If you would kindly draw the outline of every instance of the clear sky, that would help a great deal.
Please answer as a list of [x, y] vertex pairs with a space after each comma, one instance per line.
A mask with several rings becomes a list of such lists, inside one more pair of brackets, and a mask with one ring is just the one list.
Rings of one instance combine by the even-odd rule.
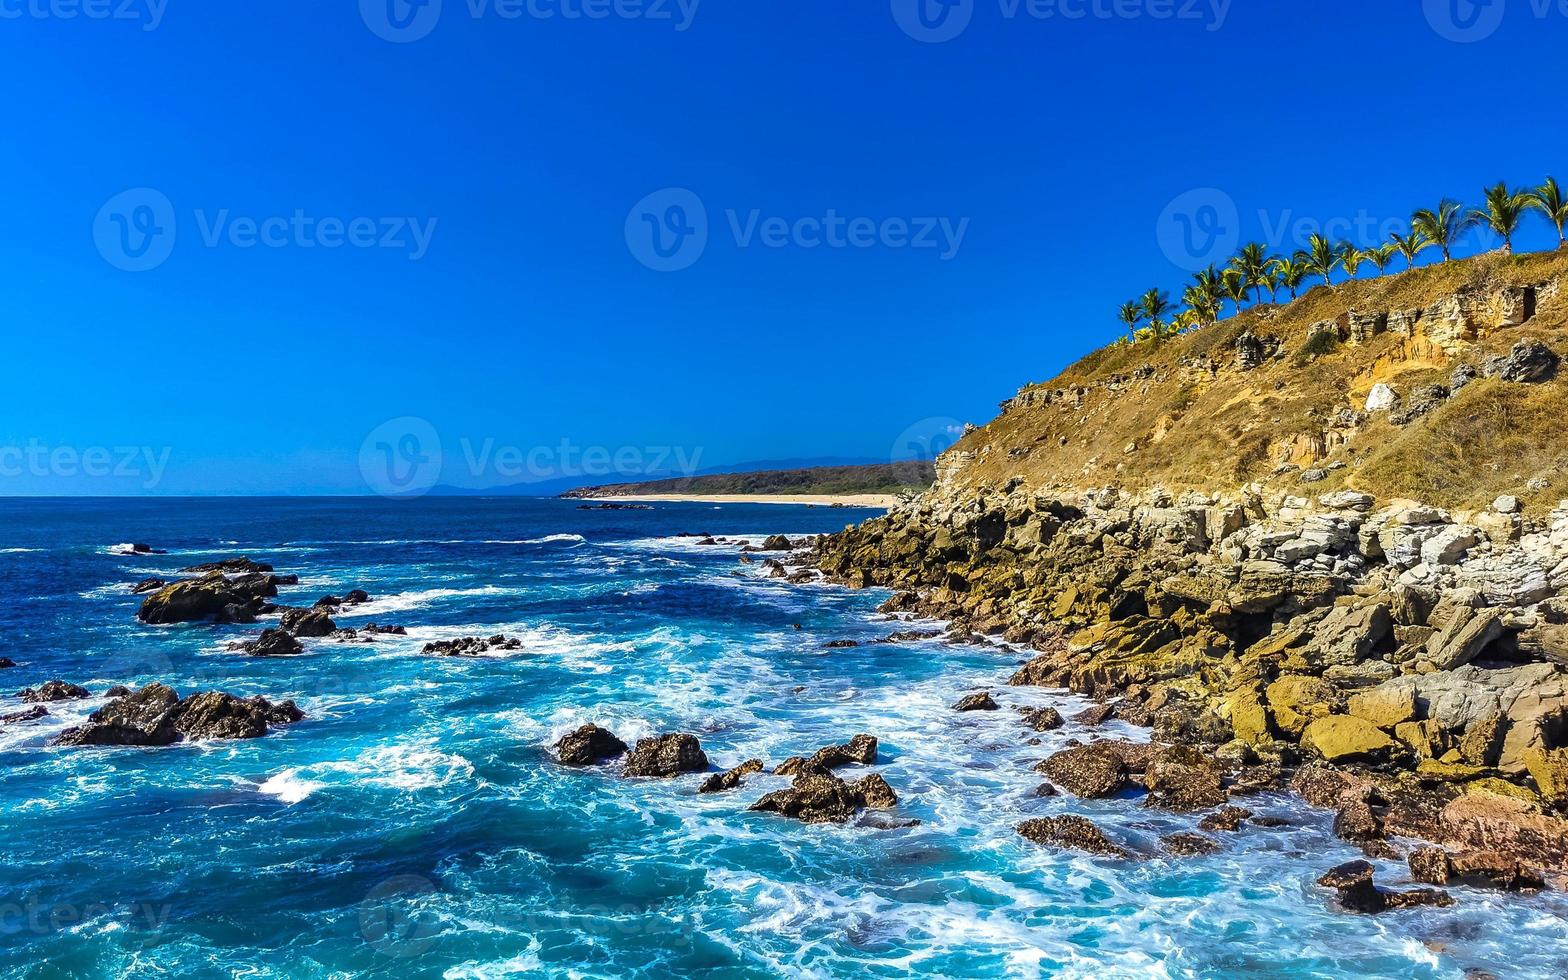
[[[379, 454], [418, 467], [438, 439], [440, 468], [413, 481], [476, 486], [573, 472], [591, 448], [623, 470], [823, 457], [883, 459], [944, 438], [957, 422], [989, 420], [998, 402], [1117, 335], [1116, 306], [1154, 284], [1179, 292], [1193, 253], [1237, 235], [1284, 247], [1324, 222], [1351, 239], [1451, 195], [1474, 201], [1485, 183], [1568, 179], [1568, 139], [1559, 99], [1568, 14], [1556, 0], [1315, 0], [1311, 3], [1138, 0], [923, 0], [786, 3], [764, 0], [354, 0], [229, 3], [206, 0], [0, 0], [0, 77], [6, 91], [1, 279], [5, 382], [0, 388], [0, 492], [366, 492]], [[1527, 248], [1547, 244], [1545, 225], [1532, 218]]]

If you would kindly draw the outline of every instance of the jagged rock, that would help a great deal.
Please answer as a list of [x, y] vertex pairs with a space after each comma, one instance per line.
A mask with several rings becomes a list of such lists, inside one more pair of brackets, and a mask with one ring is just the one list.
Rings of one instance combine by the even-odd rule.
[[[868, 806], [886, 807], [896, 804], [896, 798], [880, 776], [869, 776], [853, 785], [824, 770], [811, 769], [795, 776], [791, 788], [767, 794], [749, 808], [754, 811], [773, 812], [809, 823], [844, 823], [858, 811]], [[876, 798], [874, 802], [867, 797], [867, 790]]]
[[1113, 842], [1097, 827], [1085, 818], [1070, 815], [1028, 820], [1018, 825], [1017, 832], [1034, 843], [1068, 849], [1075, 849], [1094, 855], [1126, 859], [1133, 857], [1130, 852]]
[[289, 608], [283, 611], [280, 620], [280, 626], [282, 630], [296, 637], [308, 638], [329, 636], [338, 628], [325, 609], [317, 607], [306, 609]]
[[1065, 749], [1056, 753], [1037, 766], [1037, 770], [1079, 798], [1101, 798], [1115, 795], [1127, 786], [1128, 768], [1116, 751], [1100, 744]]
[[959, 712], [982, 711], [991, 711], [998, 710], [998, 706], [991, 696], [989, 692], [982, 692], [966, 696], [953, 705], [952, 710]]
[[222, 692], [204, 692], [182, 699], [171, 689], [155, 682], [114, 700], [90, 715], [87, 724], [69, 729], [56, 738], [54, 744], [69, 746], [164, 746], [182, 740], [259, 738], [268, 734], [270, 725], [288, 725], [305, 717], [292, 700], [275, 704], [259, 696], [243, 700]]
[[559, 761], [564, 765], [579, 766], [590, 766], [625, 754], [629, 747], [611, 732], [593, 724], [586, 724], [564, 736], [555, 744]]
[[1252, 812], [1244, 808], [1232, 806], [1223, 806], [1213, 813], [1206, 816], [1200, 820], [1199, 825], [1200, 830], [1234, 832], [1239, 830], [1243, 822], [1252, 817]]
[[809, 760], [794, 756], [775, 768], [776, 775], [792, 775], [809, 768], [829, 770], [852, 764], [871, 765], [877, 760], [878, 740], [873, 736], [866, 734], [858, 734], [845, 744], [825, 747], [817, 751]]
[[1222, 805], [1229, 798], [1223, 788], [1223, 773], [1207, 755], [1192, 747], [1176, 747], [1160, 752], [1146, 767], [1141, 780], [1149, 793], [1144, 805], [1182, 812], [1192, 812]]
[[162, 578], [150, 577], [142, 580], [132, 587], [132, 594], [143, 594], [155, 591], [166, 586], [167, 583]]
[[1112, 706], [1104, 704], [1096, 704], [1071, 717], [1074, 723], [1088, 727], [1095, 727], [1101, 725], [1110, 718], [1113, 712]]
[[710, 766], [697, 738], [689, 734], [673, 733], [650, 738], [640, 739], [627, 758], [624, 775], [631, 777], [647, 777], [668, 778], [689, 772], [701, 772]]
[[1482, 373], [1488, 377], [1497, 377], [1507, 381], [1521, 383], [1542, 383], [1551, 380], [1555, 375], [1561, 358], [1544, 344], [1536, 340], [1524, 340], [1515, 344], [1507, 356], [1490, 358], [1483, 364]]
[[1306, 675], [1284, 675], [1267, 686], [1267, 698], [1276, 725], [1288, 735], [1299, 737], [1313, 719], [1326, 716], [1345, 707], [1344, 695], [1332, 684], [1320, 678]]
[[35, 688], [29, 688], [19, 691], [15, 696], [25, 703], [46, 703], [91, 698], [90, 692], [81, 686], [58, 680], [51, 680]]
[[759, 759], [752, 759], [724, 772], [712, 775], [699, 786], [699, 793], [712, 793], [730, 790], [740, 786], [746, 776], [763, 771], [763, 762]]
[[499, 634], [488, 638], [466, 637], [452, 640], [432, 641], [423, 646], [422, 653], [440, 656], [471, 658], [478, 657], [493, 653], [515, 651], [522, 649], [522, 643], [520, 639]]
[[1451, 854], [1439, 846], [1422, 846], [1413, 850], [1408, 859], [1411, 875], [1416, 881], [1436, 885], [1460, 884], [1513, 891], [1542, 889], [1546, 883], [1540, 874], [1509, 855], [1483, 851], [1463, 851]]
[[216, 572], [235, 574], [254, 574], [269, 573], [274, 570], [272, 565], [253, 561], [246, 556], [219, 561], [200, 564], [180, 569], [181, 574], [206, 574]]
[[213, 571], [198, 579], [182, 580], [166, 586], [147, 596], [137, 613], [138, 619], [149, 624], [165, 624], [216, 619], [222, 621], [236, 619], [236, 609], [241, 616], [253, 614], [255, 606], [277, 594], [277, 585], [269, 575], [247, 574], [228, 579], [221, 571]]
[[882, 776], [878, 773], [872, 773], [851, 784], [852, 789], [861, 795], [865, 807], [880, 809], [888, 809], [897, 805], [899, 798]]
[[1202, 856], [1218, 852], [1221, 848], [1217, 841], [1205, 835], [1189, 832], [1181, 832], [1162, 836], [1161, 841], [1168, 853], [1177, 856]]
[[772, 535], [766, 538], [761, 548], [762, 551], [786, 551], [791, 550], [793, 546], [789, 539], [783, 535]]
[[1335, 866], [1318, 879], [1318, 885], [1336, 890], [1340, 907], [1346, 911], [1367, 914], [1374, 914], [1393, 909], [1422, 905], [1451, 906], [1454, 900], [1446, 893], [1431, 889], [1419, 889], [1402, 892], [1392, 892], [1377, 888], [1373, 882], [1374, 870], [1369, 862], [1358, 860]]
[[289, 724], [304, 717], [291, 700], [275, 705], [263, 698], [240, 699], [228, 693], [212, 691], [192, 695], [181, 702], [175, 728], [187, 739], [243, 739], [264, 737], [269, 731], [269, 724]]
[[1348, 712], [1354, 717], [1367, 721], [1381, 729], [1392, 731], [1400, 724], [1415, 719], [1417, 709], [1414, 688], [1409, 685], [1386, 684], [1351, 696], [1348, 703]]
[[39, 719], [49, 715], [48, 710], [41, 705], [36, 705], [30, 708], [8, 714], [0, 715], [0, 725], [16, 724]]
[[1504, 629], [1500, 611], [1493, 609], [1477, 609], [1462, 607], [1456, 610], [1452, 621], [1431, 638], [1427, 645], [1426, 658], [1437, 671], [1449, 671], [1469, 663], [1476, 658], [1490, 645], [1501, 637]]
[[1389, 411], [1399, 404], [1399, 397], [1393, 388], [1386, 384], [1380, 383], [1373, 386], [1364, 406], [1366, 412]]
[[258, 639], [229, 644], [229, 649], [263, 657], [296, 655], [303, 652], [303, 646], [290, 634], [279, 629], [269, 628], [263, 630]]

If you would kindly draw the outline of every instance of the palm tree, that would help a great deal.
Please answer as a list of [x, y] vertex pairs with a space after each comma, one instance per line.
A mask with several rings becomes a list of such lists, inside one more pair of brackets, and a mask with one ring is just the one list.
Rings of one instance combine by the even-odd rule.
[[1127, 327], [1133, 343], [1137, 343], [1137, 327], [1143, 318], [1143, 309], [1139, 301], [1129, 301], [1121, 306], [1118, 315], [1121, 320]]
[[1250, 287], [1247, 278], [1240, 270], [1233, 267], [1225, 270], [1221, 275], [1221, 282], [1224, 298], [1230, 299], [1235, 305], [1238, 317], [1243, 311], [1244, 306]]
[[1218, 319], [1219, 307], [1219, 300], [1200, 283], [1186, 287], [1181, 301], [1189, 308], [1199, 326], [1212, 324]]
[[1466, 229], [1467, 223], [1462, 214], [1463, 208], [1459, 202], [1444, 198], [1436, 210], [1422, 209], [1412, 215], [1412, 230], [1425, 237], [1431, 245], [1439, 247], [1442, 251], [1445, 263], [1451, 261], [1451, 249]]
[[1393, 234], [1390, 243], [1407, 259], [1407, 268], [1413, 269], [1415, 260], [1419, 253], [1426, 248], [1431, 247], [1434, 243], [1419, 231], [1413, 230], [1409, 235]]
[[1559, 249], [1568, 249], [1568, 236], [1565, 236], [1565, 224], [1568, 224], [1568, 201], [1555, 178], [1548, 177], [1544, 184], [1526, 194], [1528, 207], [1542, 212], [1555, 226], [1559, 234], [1560, 242]]
[[1143, 313], [1149, 320], [1156, 340], [1163, 339], [1165, 326], [1162, 318], [1173, 309], [1167, 294], [1156, 287], [1144, 294], [1141, 301]]
[[1376, 267], [1380, 276], [1385, 274], [1388, 266], [1400, 250], [1396, 244], [1389, 242], [1367, 249], [1364, 253], [1366, 259]]
[[1366, 259], [1368, 255], [1354, 244], [1345, 240], [1339, 244], [1340, 263], [1352, 279], [1358, 278], [1359, 268]]
[[1524, 213], [1530, 207], [1528, 194], [1520, 190], [1510, 190], [1503, 181], [1484, 190], [1485, 208], [1472, 211], [1466, 220], [1467, 224], [1485, 228], [1503, 238], [1503, 254], [1508, 255], [1512, 254], [1512, 239], [1517, 230]]
[[1310, 274], [1321, 276], [1326, 284], [1332, 289], [1334, 285], [1331, 276], [1333, 271], [1341, 263], [1343, 256], [1341, 250], [1320, 234], [1314, 234], [1309, 237], [1305, 258]]
[[1256, 290], [1257, 294], [1255, 298], [1260, 302], [1262, 288], [1268, 284], [1268, 274], [1269, 258], [1266, 245], [1258, 242], [1245, 244], [1232, 261], [1232, 267], [1242, 274], [1250, 286]]
[[1277, 257], [1270, 262], [1270, 274], [1279, 285], [1289, 290], [1292, 300], [1298, 298], [1300, 288], [1310, 271], [1306, 265], [1304, 253], [1299, 252], [1291, 257]]

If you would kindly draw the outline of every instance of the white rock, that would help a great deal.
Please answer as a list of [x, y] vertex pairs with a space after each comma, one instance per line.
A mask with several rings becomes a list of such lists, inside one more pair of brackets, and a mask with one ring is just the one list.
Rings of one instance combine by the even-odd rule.
[[1399, 402], [1399, 395], [1387, 384], [1379, 383], [1372, 388], [1365, 405], [1365, 410], [1369, 412], [1386, 411], [1391, 409]]
[[1502, 495], [1495, 499], [1492, 506], [1495, 511], [1501, 514], [1514, 514], [1518, 512], [1520, 508], [1520, 503], [1517, 497], [1510, 495]]
[[1331, 493], [1319, 497], [1319, 502], [1325, 507], [1336, 510], [1353, 510], [1365, 512], [1370, 510], [1374, 503], [1374, 498], [1370, 495], [1350, 490], [1343, 490]]
[[1421, 546], [1422, 561], [1429, 565], [1453, 565], [1458, 563], [1470, 549], [1480, 542], [1480, 536], [1477, 529], [1460, 525], [1450, 525], [1443, 528], [1426, 540]]

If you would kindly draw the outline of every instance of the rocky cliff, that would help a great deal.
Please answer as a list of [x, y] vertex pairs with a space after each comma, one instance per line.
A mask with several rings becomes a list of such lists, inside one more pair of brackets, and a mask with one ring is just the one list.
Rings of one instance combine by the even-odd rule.
[[1389, 835], [1422, 837], [1470, 852], [1500, 851], [1555, 873], [1568, 873], [1568, 506], [1568, 427], [1557, 360], [1568, 347], [1568, 255], [1480, 259], [1312, 293], [1291, 304], [1260, 309], [1156, 347], [1122, 345], [1094, 354], [1049, 384], [1026, 386], [991, 424], [973, 431], [938, 461], [938, 484], [913, 503], [820, 542], [812, 559], [831, 579], [900, 590], [885, 610], [954, 620], [956, 632], [993, 635], [1032, 654], [1012, 682], [1065, 687], [1103, 699], [1122, 719], [1152, 726], [1158, 741], [1203, 746], [1231, 795], [1293, 780], [1309, 802], [1338, 809], [1341, 834], [1380, 849]]

